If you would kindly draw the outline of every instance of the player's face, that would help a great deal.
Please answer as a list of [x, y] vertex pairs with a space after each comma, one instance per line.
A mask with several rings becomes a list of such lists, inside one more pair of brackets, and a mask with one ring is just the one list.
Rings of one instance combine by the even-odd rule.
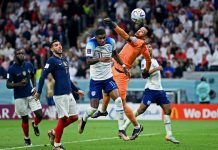
[[152, 56], [152, 52], [153, 50], [151, 45], [149, 44], [148, 43], [147, 47], [149, 51], [150, 55], [151, 58]]
[[56, 43], [55, 41], [52, 45], [52, 46], [51, 50], [55, 53], [58, 54], [62, 54], [62, 46], [60, 42], [58, 40]]
[[24, 58], [25, 55], [25, 51], [23, 49], [21, 50], [16, 51], [15, 56], [18, 62], [20, 62], [24, 61], [25, 56]]
[[104, 34], [102, 35], [97, 35], [96, 37], [96, 41], [97, 39], [98, 44], [102, 46], [105, 45], [106, 35]]
[[135, 38], [136, 37], [140, 39], [144, 39], [148, 31], [147, 30], [145, 27], [141, 27], [135, 34]]

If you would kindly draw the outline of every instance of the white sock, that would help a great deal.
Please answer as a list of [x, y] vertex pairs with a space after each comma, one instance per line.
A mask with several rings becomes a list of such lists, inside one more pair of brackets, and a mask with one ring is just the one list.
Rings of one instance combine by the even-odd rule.
[[168, 136], [172, 136], [171, 125], [171, 120], [169, 115], [164, 115], [164, 122], [165, 128], [167, 135]]
[[118, 97], [115, 101], [115, 108], [118, 121], [118, 124], [119, 130], [125, 130], [123, 129], [124, 121], [124, 111], [121, 97]]
[[[127, 118], [127, 120], [125, 121], [125, 124], [123, 125], [123, 127], [125, 131], [129, 126], [131, 124], [131, 121]], [[136, 118], [139, 114], [138, 114], [137, 110], [134, 111], [134, 114]], [[138, 127], [138, 128], [140, 128], [140, 125], [136, 126], [136, 128]], [[138, 126], [139, 126], [139, 127]]]
[[91, 107], [90, 107], [87, 109], [86, 110], [83, 116], [83, 121], [85, 121], [86, 122], [89, 117], [93, 115], [96, 111], [98, 109]]
[[54, 142], [54, 147], [57, 147], [61, 145], [61, 143], [58, 143]]

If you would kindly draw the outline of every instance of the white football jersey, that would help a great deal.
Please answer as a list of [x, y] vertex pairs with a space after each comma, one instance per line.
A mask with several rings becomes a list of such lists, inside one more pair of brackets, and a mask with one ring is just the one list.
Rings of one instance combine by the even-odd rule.
[[[152, 90], [163, 90], [161, 82], [161, 74], [159, 70], [151, 74], [149, 78], [148, 77], [147, 82], [145, 86], [145, 89], [148, 88]], [[159, 65], [156, 59], [152, 58], [151, 61], [151, 66], [149, 71], [151, 71], [153, 69], [158, 67]], [[141, 69], [143, 70], [145, 68], [146, 64], [146, 60], [144, 58], [141, 63]]]
[[[87, 44], [86, 47], [86, 57], [98, 58], [105, 57], [112, 57], [112, 51], [115, 50], [115, 40], [109, 37], [107, 37], [106, 40], [105, 45], [101, 46], [98, 44], [96, 39], [94, 38], [90, 39]], [[111, 64], [113, 62], [98, 62], [98, 63], [91, 65], [90, 66], [90, 78], [94, 80], [104, 80], [108, 79], [112, 77], [112, 73]]]

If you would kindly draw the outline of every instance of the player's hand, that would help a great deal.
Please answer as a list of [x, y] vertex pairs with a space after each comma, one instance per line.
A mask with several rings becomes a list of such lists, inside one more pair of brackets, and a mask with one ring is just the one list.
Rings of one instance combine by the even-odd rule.
[[28, 83], [28, 79], [23, 79], [23, 81], [22, 79], [20, 83], [19, 81], [19, 86], [22, 87], [26, 86]]
[[118, 25], [109, 18], [105, 18], [103, 21], [105, 25], [107, 25], [112, 29], [113, 29]]
[[85, 94], [85, 92], [81, 90], [78, 90], [77, 92], [80, 96], [84, 96]]
[[40, 97], [40, 94], [36, 92], [35, 91], [34, 97], [35, 101], [38, 101]]
[[148, 71], [146, 70], [145, 69], [142, 73], [142, 77], [145, 79], [149, 77], [150, 75]]
[[35, 86], [31, 91], [32, 96], [34, 96], [36, 92], [37, 92]]
[[101, 57], [100, 59], [99, 57], [99, 62], [110, 62], [111, 61], [111, 57]]
[[131, 77], [131, 75], [129, 71], [126, 67], [123, 67], [125, 75], [129, 78]]

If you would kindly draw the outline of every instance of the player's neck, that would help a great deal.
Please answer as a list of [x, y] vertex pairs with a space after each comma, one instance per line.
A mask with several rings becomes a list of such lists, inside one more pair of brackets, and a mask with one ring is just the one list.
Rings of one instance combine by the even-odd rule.
[[53, 55], [55, 55], [57, 57], [62, 58], [62, 54], [53, 53]]

